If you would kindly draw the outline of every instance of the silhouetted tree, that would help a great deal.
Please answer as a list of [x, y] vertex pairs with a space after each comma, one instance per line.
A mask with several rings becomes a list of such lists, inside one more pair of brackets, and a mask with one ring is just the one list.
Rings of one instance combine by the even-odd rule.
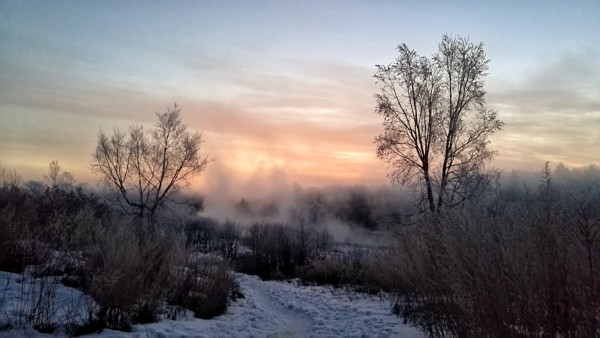
[[166, 112], [156, 113], [158, 121], [152, 130], [144, 130], [142, 126], [131, 125], [128, 133], [122, 132], [116, 127], [110, 137], [103, 131], [99, 131], [97, 146], [92, 159], [92, 170], [101, 176], [117, 194], [117, 199], [124, 210], [129, 211], [133, 210], [139, 217], [153, 216], [158, 208], [167, 200], [171, 199], [176, 191], [184, 185], [189, 184], [189, 180], [203, 171], [209, 162], [206, 156], [201, 155], [200, 151], [202, 140], [201, 133], [188, 131], [187, 126], [181, 121], [180, 110], [176, 104], [172, 109], [168, 108]]
[[49, 167], [48, 174], [44, 175], [44, 179], [48, 182], [48, 187], [59, 187], [64, 190], [72, 189], [75, 182], [74, 176], [70, 172], [66, 171], [62, 171], [58, 161], [54, 160], [49, 163]]
[[16, 169], [11, 166], [3, 166], [0, 162], [0, 187], [9, 187], [13, 186], [14, 187], [19, 186], [21, 182], [21, 178], [18, 174], [16, 170]]
[[58, 163], [58, 161], [54, 160], [49, 163], [49, 167], [48, 174], [44, 176], [44, 177], [51, 187], [57, 185], [59, 180], [60, 172], [60, 167]]
[[473, 196], [490, 179], [485, 165], [493, 158], [495, 152], [488, 149], [489, 136], [500, 129], [504, 125], [497, 117], [497, 112], [486, 107], [485, 102], [484, 80], [489, 65], [482, 44], [473, 44], [468, 39], [444, 35], [437, 52], [431, 58], [420, 56], [404, 44], [398, 46], [399, 55], [396, 60], [388, 66], [378, 65], [374, 76], [381, 85], [381, 93], [376, 95], [376, 112], [383, 117], [384, 133], [376, 137], [377, 154], [379, 158], [389, 163], [394, 169], [390, 176], [393, 181], [403, 184], [418, 183], [422, 190], [424, 200], [431, 211], [436, 211], [446, 205], [456, 205]]

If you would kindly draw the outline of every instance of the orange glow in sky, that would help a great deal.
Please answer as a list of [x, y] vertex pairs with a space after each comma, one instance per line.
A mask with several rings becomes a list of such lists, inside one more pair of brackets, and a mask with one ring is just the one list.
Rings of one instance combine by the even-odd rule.
[[204, 150], [213, 160], [204, 175], [195, 181], [194, 190], [215, 185], [210, 182], [241, 182], [269, 176], [276, 184], [377, 184], [387, 182], [387, 167], [376, 158], [373, 138], [382, 131], [380, 117], [374, 113], [374, 96], [379, 90], [372, 77], [376, 64], [389, 64], [395, 57], [395, 46], [404, 42], [421, 54], [430, 56], [445, 33], [469, 36], [472, 41], [483, 42], [491, 62], [486, 85], [488, 106], [498, 110], [506, 127], [492, 138], [492, 147], [500, 152], [493, 165], [505, 169], [540, 169], [546, 160], [577, 166], [600, 162], [600, 12], [600, 1], [583, 1], [575, 3], [550, 2], [378, 2], [342, 1], [312, 2], [277, 1], [237, 2], [205, 1], [179, 3], [120, 1], [84, 2], [63, 1], [41, 2], [0, 1], [0, 163], [13, 166], [26, 179], [41, 179], [50, 161], [58, 160], [62, 168], [73, 173], [79, 182], [96, 182], [88, 167], [99, 129], [125, 128], [132, 124], [153, 125], [155, 112], [163, 111], [176, 101], [182, 109], [182, 118], [189, 128], [204, 132]]

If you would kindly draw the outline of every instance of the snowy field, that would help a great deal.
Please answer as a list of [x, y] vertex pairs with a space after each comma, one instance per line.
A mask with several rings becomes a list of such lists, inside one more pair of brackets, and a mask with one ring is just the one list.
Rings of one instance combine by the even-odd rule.
[[[332, 293], [330, 288], [298, 286], [295, 282], [262, 281], [258, 277], [241, 274], [236, 275], [245, 297], [231, 304], [227, 313], [212, 320], [204, 320], [192, 318], [178, 321], [164, 320], [158, 323], [133, 326], [132, 333], [106, 330], [88, 337], [251, 337], [426, 337], [419, 329], [402, 324], [402, 320], [391, 314], [389, 304], [378, 299], [351, 298], [341, 293]], [[11, 304], [16, 304], [10, 299], [19, 293], [20, 285], [16, 281], [18, 275], [10, 274], [11, 278], [4, 278], [2, 288], [5, 296], [0, 299], [0, 318], [4, 318], [13, 311]], [[0, 337], [51, 337], [52, 335], [42, 334], [30, 328], [20, 328], [0, 332]], [[57, 289], [57, 298], [65, 300], [76, 297], [76, 290], [59, 285]]]

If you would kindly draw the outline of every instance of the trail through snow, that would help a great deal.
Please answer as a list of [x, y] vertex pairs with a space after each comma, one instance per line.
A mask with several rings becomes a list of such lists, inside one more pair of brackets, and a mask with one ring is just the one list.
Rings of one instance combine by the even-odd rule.
[[[106, 330], [90, 336], [119, 338], [132, 337], [310, 337], [424, 337], [427, 336], [419, 330], [402, 323], [401, 319], [392, 314], [388, 303], [375, 299], [360, 297], [351, 300], [348, 296], [341, 293], [332, 293], [330, 289], [325, 287], [299, 286], [294, 282], [261, 281], [258, 277], [241, 274], [236, 275], [245, 297], [232, 303], [226, 314], [210, 320], [204, 320], [192, 318], [185, 320], [163, 320], [158, 323], [133, 326], [132, 332], [125, 332]], [[27, 328], [0, 332], [0, 337], [10, 336], [49, 337]]]
[[262, 308], [271, 310], [271, 315], [280, 317], [293, 337], [338, 337], [342, 336], [351, 337], [420, 337], [424, 336], [420, 331], [402, 324], [402, 320], [391, 314], [389, 304], [382, 302], [378, 299], [365, 299], [361, 297], [351, 300], [343, 293], [333, 294], [329, 288], [321, 287], [309, 287], [299, 286], [289, 282], [262, 281], [256, 277], [241, 275], [240, 282], [247, 289], [254, 293], [255, 300], [264, 297], [268, 305]]

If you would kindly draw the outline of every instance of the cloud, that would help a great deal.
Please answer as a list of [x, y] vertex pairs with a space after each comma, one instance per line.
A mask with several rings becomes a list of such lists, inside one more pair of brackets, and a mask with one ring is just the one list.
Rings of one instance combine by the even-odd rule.
[[[373, 112], [372, 95], [374, 89], [369, 69], [332, 63], [302, 62], [295, 60], [286, 60], [289, 71], [265, 71], [257, 67], [242, 67], [238, 61], [228, 61], [225, 57], [216, 68], [218, 57], [206, 56], [194, 59], [197, 63], [181, 63], [182, 71], [197, 80], [180, 93], [173, 91], [172, 95], [181, 106], [183, 119], [190, 127], [204, 132], [206, 149], [214, 159], [245, 176], [264, 169], [286, 170], [299, 181], [322, 182], [328, 180], [384, 181], [385, 175], [374, 155], [373, 138], [378, 132], [380, 122]], [[153, 124], [154, 112], [162, 110], [173, 103], [155, 90], [161, 87], [161, 82], [151, 84], [147, 87], [126, 86], [122, 81], [107, 81], [102, 77], [96, 78], [94, 73], [79, 72], [68, 78], [62, 66], [38, 66], [14, 62], [0, 84], [1, 110], [6, 120], [1, 140], [12, 147], [18, 144], [29, 152], [35, 152], [36, 144], [48, 157], [43, 163], [58, 157], [63, 164], [68, 156], [57, 149], [68, 149], [80, 159], [91, 151], [98, 128], [109, 130], [114, 126], [124, 128], [133, 123]], [[45, 148], [40, 137], [53, 140], [54, 151]], [[222, 94], [211, 96], [211, 84]], [[87, 159], [79, 165], [82, 171], [87, 170]], [[10, 159], [13, 163], [20, 154], [13, 154]], [[77, 149], [75, 145], [87, 145], [87, 149]], [[201, 80], [200, 73], [204, 71], [205, 75]], [[69, 164], [77, 165], [72, 158]]]
[[330, 179], [368, 181], [385, 179], [385, 175], [382, 171], [374, 153], [373, 138], [377, 131], [377, 124], [372, 125], [361, 122], [350, 122], [343, 125], [311, 121], [279, 119], [248, 113], [242, 108], [223, 104], [198, 103], [188, 114], [190, 126], [203, 131], [206, 141], [205, 146], [211, 157], [237, 170], [239, 175], [248, 176], [259, 170], [276, 168], [286, 171], [300, 181], [309, 180], [313, 183]]
[[[321, 184], [331, 180], [338, 182], [380, 182], [386, 180], [386, 171], [376, 158], [373, 137], [381, 131], [379, 117], [375, 115], [372, 95], [377, 89], [371, 77], [371, 69], [335, 63], [292, 60], [280, 61], [275, 69], [264, 69], [250, 61], [243, 65], [226, 57], [220, 60], [205, 53], [198, 57], [186, 59], [184, 63], [193, 73], [208, 69], [204, 74], [203, 85], [213, 82], [230, 89], [225, 97], [208, 98], [205, 94], [183, 100], [184, 117], [191, 127], [204, 132], [207, 150], [222, 166], [226, 166], [247, 178], [260, 170], [281, 170], [303, 183]], [[219, 71], [207, 66], [219, 67]]]
[[570, 53], [540, 65], [524, 76], [524, 80], [499, 88], [493, 88], [488, 95], [488, 103], [499, 110], [501, 118], [506, 122], [505, 130], [499, 133], [494, 139], [500, 149], [503, 160], [515, 164], [522, 163], [526, 164], [548, 160], [576, 165], [585, 165], [598, 161], [596, 149], [600, 148], [600, 137], [598, 131], [600, 124], [600, 71], [599, 52], [588, 50], [578, 53]]

